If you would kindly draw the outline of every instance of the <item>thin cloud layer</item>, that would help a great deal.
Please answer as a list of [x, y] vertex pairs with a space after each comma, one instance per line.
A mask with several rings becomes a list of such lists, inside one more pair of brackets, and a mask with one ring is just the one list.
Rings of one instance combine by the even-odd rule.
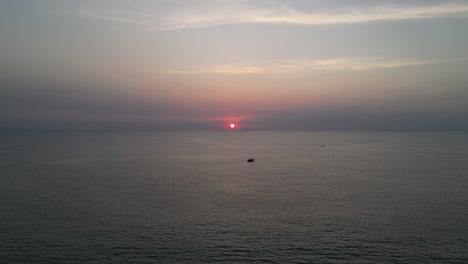
[[246, 115], [236, 116], [217, 117], [211, 117], [193, 118], [189, 118], [188, 120], [210, 121], [214, 121], [233, 122], [240, 122], [248, 120], [256, 116], [255, 115], [247, 114]]
[[278, 24], [317, 25], [350, 24], [383, 21], [408, 20], [416, 20], [449, 17], [468, 17], [468, 3], [446, 3], [441, 4], [414, 6], [389, 5], [359, 8], [349, 8], [345, 10], [338, 10], [326, 12], [301, 12], [290, 6], [285, 6], [266, 8], [259, 8], [245, 5], [219, 9], [189, 10], [159, 14], [155, 14], [140, 12], [131, 13], [122, 11], [118, 12], [110, 13], [103, 12], [99, 13], [83, 12], [82, 15], [95, 19], [134, 24], [143, 27], [148, 30], [161, 31], [167, 31], [192, 28], [210, 27], [222, 25], [255, 23]]
[[196, 69], [159, 71], [160, 73], [183, 74], [202, 74], [206, 73], [211, 74], [252, 74], [275, 73], [281, 73], [316, 70], [337, 71], [362, 71], [397, 68], [435, 64], [443, 61], [437, 61], [410, 59], [405, 59], [393, 60], [374, 58], [367, 59], [347, 58], [336, 58], [338, 59], [314, 60], [289, 60], [273, 62], [256, 63], [248, 64], [222, 64], [203, 67]]

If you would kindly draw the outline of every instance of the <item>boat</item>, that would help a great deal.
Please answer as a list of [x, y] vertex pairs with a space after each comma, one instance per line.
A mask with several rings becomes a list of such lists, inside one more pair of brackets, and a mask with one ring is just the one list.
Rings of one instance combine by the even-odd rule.
[[255, 160], [255, 158], [250, 158], [246, 161], [249, 162], [254, 162]]

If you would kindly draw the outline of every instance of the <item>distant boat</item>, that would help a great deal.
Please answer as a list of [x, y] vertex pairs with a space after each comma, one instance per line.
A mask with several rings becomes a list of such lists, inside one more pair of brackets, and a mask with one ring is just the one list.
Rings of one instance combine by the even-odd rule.
[[249, 162], [254, 162], [255, 160], [255, 158], [250, 158], [246, 161]]
[[323, 145], [321, 145], [321, 147], [326, 147]]

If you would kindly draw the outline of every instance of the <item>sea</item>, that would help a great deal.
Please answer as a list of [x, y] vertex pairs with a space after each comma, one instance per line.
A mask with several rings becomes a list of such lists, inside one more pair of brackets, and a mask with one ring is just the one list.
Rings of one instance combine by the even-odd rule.
[[[144, 132], [104, 132], [32, 132], [0, 134], [0, 263], [303, 263], [468, 263], [468, 132], [326, 132], [248, 131]], [[254, 162], [245, 162], [250, 158], [255, 158]]]

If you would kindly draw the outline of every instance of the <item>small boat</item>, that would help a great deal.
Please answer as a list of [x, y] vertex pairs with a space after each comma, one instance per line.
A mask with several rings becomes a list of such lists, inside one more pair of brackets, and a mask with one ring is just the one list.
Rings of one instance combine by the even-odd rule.
[[255, 158], [250, 158], [246, 161], [249, 162], [254, 162], [255, 160]]

